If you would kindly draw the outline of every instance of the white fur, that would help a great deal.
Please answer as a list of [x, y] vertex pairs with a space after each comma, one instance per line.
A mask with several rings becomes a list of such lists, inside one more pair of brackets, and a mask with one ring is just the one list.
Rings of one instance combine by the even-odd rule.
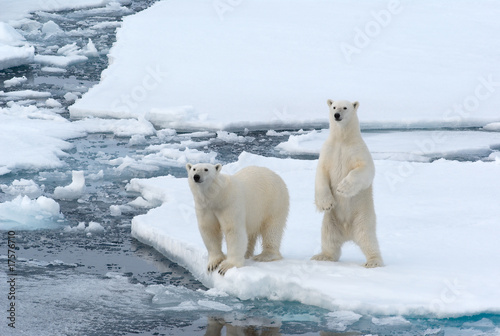
[[[312, 257], [313, 260], [320, 260], [339, 261], [342, 245], [347, 241], [352, 240], [359, 245], [367, 260], [364, 267], [374, 267], [383, 266], [382, 260], [376, 235], [376, 220], [372, 190], [372, 184], [375, 173], [374, 164], [370, 153], [361, 135], [357, 113], [359, 102], [337, 101], [328, 100], [330, 125], [330, 133], [321, 150], [316, 174], [315, 187], [315, 203], [318, 210], [325, 211], [322, 226], [322, 252]], [[338, 113], [339, 119], [334, 117]]]
[[[262, 253], [252, 258], [257, 261], [271, 261], [281, 259], [280, 248], [281, 241], [289, 209], [289, 196], [287, 188], [284, 182], [277, 174], [266, 168], [253, 166], [245, 168], [232, 176], [220, 173], [222, 165], [202, 164], [187, 164], [188, 178], [190, 188], [194, 198], [199, 229], [208, 251], [208, 272], [214, 271], [219, 266], [219, 273], [224, 275], [229, 268], [243, 266], [245, 258], [249, 258], [253, 256], [255, 244], [258, 237], [262, 237]], [[227, 245], [227, 259], [222, 250], [222, 238], [224, 234]], [[195, 181], [195, 175], [199, 176], [198, 182]]]

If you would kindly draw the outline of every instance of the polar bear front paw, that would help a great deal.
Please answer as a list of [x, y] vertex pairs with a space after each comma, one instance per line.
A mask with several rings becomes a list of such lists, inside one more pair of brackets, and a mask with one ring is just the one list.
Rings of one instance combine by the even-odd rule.
[[224, 260], [224, 261], [220, 263], [220, 266], [218, 272], [220, 275], [224, 276], [229, 269], [235, 267], [236, 265], [226, 260]]
[[381, 259], [374, 259], [372, 260], [368, 260], [363, 266], [366, 268], [373, 268], [385, 266], [384, 265]]
[[209, 260], [207, 268], [208, 272], [212, 272], [216, 270], [219, 265], [225, 258], [225, 256], [224, 255], [216, 257], [212, 258], [209, 259]]
[[319, 211], [327, 211], [332, 209], [336, 206], [335, 201], [332, 195], [331, 194], [323, 197], [316, 197], [315, 203], [318, 210]]
[[336, 189], [337, 193], [344, 197], [349, 198], [355, 196], [359, 191], [353, 183], [349, 180], [345, 178], [340, 182], [340, 183]]

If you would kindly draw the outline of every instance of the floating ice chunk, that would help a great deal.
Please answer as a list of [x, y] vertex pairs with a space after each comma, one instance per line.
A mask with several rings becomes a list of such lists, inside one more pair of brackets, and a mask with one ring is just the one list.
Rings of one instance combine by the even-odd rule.
[[151, 207], [155, 207], [160, 205], [167, 200], [167, 198], [162, 187], [155, 188], [153, 184], [154, 184], [155, 179], [153, 179], [148, 182], [144, 180], [134, 178], [130, 182], [126, 187], [126, 190], [129, 191], [141, 192], [142, 196], [131, 202], [128, 204], [135, 206]]
[[26, 196], [17, 196], [14, 200], [2, 203], [0, 203], [0, 229], [3, 230], [15, 229], [24, 230], [32, 230], [46, 228], [51, 228], [56, 226], [58, 221], [62, 220], [63, 216], [60, 212], [60, 207], [58, 203], [52, 199], [42, 196], [38, 197], [35, 201]]
[[37, 98], [46, 98], [51, 96], [51, 92], [43, 92], [31, 90], [19, 90], [21, 91], [16, 91], [8, 92], [0, 91], [0, 97], [2, 96], [12, 98], [17, 98], [21, 99], [32, 98], [36, 99]]
[[0, 70], [27, 64], [32, 62], [34, 57], [34, 47], [27, 44], [25, 38], [11, 26], [4, 22], [0, 22]]
[[255, 138], [253, 137], [239, 136], [237, 134], [228, 132], [226, 131], [218, 131], [217, 134], [217, 139], [219, 139], [225, 142], [232, 143], [238, 143], [251, 142], [255, 140]]
[[74, 200], [80, 198], [83, 194], [85, 190], [85, 179], [83, 171], [72, 171], [72, 182], [70, 185], [62, 187], [56, 187], [54, 191], [54, 198], [58, 199], [69, 200]]
[[341, 331], [346, 331], [347, 327], [357, 322], [362, 316], [362, 315], [355, 313], [351, 311], [336, 311], [327, 314], [328, 319], [327, 323], [328, 327], [334, 330]]
[[57, 54], [66, 56], [82, 54], [80, 49], [76, 44], [76, 42], [73, 42], [75, 43], [65, 45], [57, 50]]
[[46, 65], [49, 65], [57, 67], [62, 68], [78, 63], [84, 62], [88, 60], [87, 56], [79, 55], [62, 56], [52, 55], [35, 55], [33, 60], [38, 63]]
[[139, 145], [147, 143], [147, 141], [144, 135], [140, 134], [136, 134], [132, 136], [129, 141], [129, 145], [133, 146], [134, 145]]
[[41, 31], [45, 34], [45, 38], [48, 38], [55, 35], [61, 34], [64, 32], [63, 31], [56, 23], [51, 20], [50, 20], [43, 25]]
[[11, 170], [4, 166], [0, 166], [0, 176], [3, 175], [7, 174], [11, 172]]
[[65, 232], [73, 232], [84, 231], [85, 229], [85, 222], [79, 222], [79, 223], [76, 227], [66, 226], [64, 229]]
[[56, 100], [52, 98], [50, 98], [46, 100], [45, 104], [47, 107], [58, 108], [62, 107], [62, 104], [60, 103]]
[[161, 308], [161, 310], [172, 311], [192, 311], [199, 310], [199, 306], [195, 303], [192, 301], [186, 301], [181, 303], [177, 306], [171, 307], [165, 307]]
[[120, 206], [118, 205], [111, 205], [110, 208], [110, 215], [114, 217], [118, 217], [122, 215], [122, 211]]
[[57, 73], [62, 73], [67, 72], [67, 70], [62, 68], [54, 67], [44, 66], [46, 67], [42, 67], [41, 70], [42, 72]]
[[88, 43], [82, 50], [83, 55], [84, 55], [88, 57], [98, 57], [99, 55], [99, 53], [95, 45], [89, 37], [88, 42]]
[[97, 173], [93, 174], [89, 174], [87, 177], [88, 180], [96, 181], [97, 180], [102, 180], [104, 176], [104, 172], [105, 171], [101, 170]]
[[207, 308], [211, 310], [221, 311], [228, 312], [233, 310], [234, 309], [225, 304], [219, 302], [204, 300], [200, 300], [196, 303], [201, 306]]
[[[206, 291], [202, 292], [204, 293], [204, 295], [211, 297], [226, 297], [230, 295], [227, 293], [217, 288], [211, 288]], [[200, 289], [199, 291], [201, 291]]]
[[495, 123], [490, 123], [484, 126], [483, 129], [489, 131], [500, 131], [500, 122], [493, 122]]
[[162, 202], [152, 202], [148, 201], [142, 197], [140, 196], [134, 200], [128, 203], [130, 205], [137, 208], [149, 208], [156, 207], [162, 204], [160, 203]]
[[119, 120], [113, 119], [88, 118], [76, 121], [73, 123], [90, 133], [112, 133], [118, 136], [124, 136], [141, 135], [146, 136], [155, 134], [155, 129], [151, 123], [144, 119], [123, 119]]
[[69, 102], [72, 102], [78, 99], [78, 95], [74, 94], [76, 93], [71, 92], [67, 92], [64, 96], [64, 99]]
[[18, 66], [26, 64], [32, 63], [34, 59], [34, 47], [28, 46], [17, 47], [5, 45], [0, 44], [0, 70]]
[[268, 130], [266, 134], [266, 136], [273, 136], [277, 137], [291, 135], [292, 133], [288, 131], [276, 132], [278, 131], [272, 130]]
[[372, 319], [372, 323], [379, 326], [390, 326], [403, 325], [412, 324], [402, 316], [390, 316], [392, 317], [387, 317], [379, 318], [373, 317]]
[[19, 180], [15, 179], [10, 186], [4, 184], [0, 185], [0, 187], [4, 193], [15, 196], [27, 196], [31, 198], [36, 198], [42, 195], [42, 190], [33, 180], [29, 180], [23, 179]]
[[7, 88], [20, 85], [26, 82], [27, 80], [28, 79], [24, 76], [20, 77], [13, 77], [12, 79], [6, 80], [4, 82], [4, 87]]
[[100, 233], [105, 231], [104, 227], [100, 224], [96, 222], [89, 222], [89, 224], [85, 229], [86, 232]]

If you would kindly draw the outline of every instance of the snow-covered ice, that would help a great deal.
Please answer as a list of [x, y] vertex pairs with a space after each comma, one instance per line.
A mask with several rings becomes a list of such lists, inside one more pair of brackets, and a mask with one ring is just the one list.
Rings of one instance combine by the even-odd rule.
[[[10, 107], [0, 108], [0, 152], [10, 154], [0, 156], [0, 174], [2, 175], [14, 170], [21, 169], [35, 169], [54, 168], [61, 167], [64, 163], [59, 159], [68, 154], [63, 151], [69, 149], [73, 146], [65, 140], [80, 137], [86, 134], [84, 131], [66, 119], [53, 112], [44, 109], [40, 109], [33, 105], [27, 106], [21, 106], [13, 103]], [[24, 93], [31, 97], [34, 93], [29, 92]]]
[[317, 161], [269, 158], [243, 153], [237, 162], [224, 166], [224, 172], [231, 174], [248, 165], [266, 166], [281, 174], [288, 186], [291, 198], [291, 210], [282, 245], [284, 260], [268, 263], [260, 263], [246, 260], [245, 267], [229, 270], [225, 277], [206, 273], [207, 254], [198, 230], [193, 201], [186, 179], [169, 176], [143, 180], [133, 179], [129, 189], [140, 192], [150, 200], [161, 201], [162, 205], [134, 218], [132, 224], [132, 235], [151, 246], [185, 267], [208, 287], [213, 287], [243, 299], [264, 297], [279, 300], [294, 300], [333, 310], [342, 310], [383, 315], [421, 315], [456, 316], [500, 311], [500, 294], [496, 289], [500, 271], [500, 264], [496, 257], [500, 252], [498, 242], [500, 210], [497, 203], [500, 196], [500, 164], [493, 162], [461, 162], [441, 160], [430, 163], [387, 161], [376, 161], [377, 172], [374, 187], [379, 239], [386, 267], [374, 269], [363, 269], [364, 256], [354, 244], [346, 244], [339, 263], [309, 261], [309, 257], [320, 251], [320, 229], [322, 216], [314, 208], [314, 177]]
[[[462, 131], [450, 131], [442, 130], [373, 132], [361, 133], [371, 152], [374, 159], [385, 159], [403, 161], [418, 161], [425, 162], [442, 157], [448, 158], [471, 153], [482, 153], [487, 156], [496, 149], [500, 148], [500, 133], [470, 130]], [[286, 154], [305, 155], [309, 154], [318, 155], [322, 145], [328, 136], [329, 129], [315, 130], [303, 134], [291, 135], [288, 140], [279, 144], [276, 148]], [[484, 130], [493, 130], [493, 126], [486, 125]]]
[[125, 4], [130, 3], [130, 0], [63, 0], [51, 1], [29, 0], [25, 0], [21, 1], [17, 0], [2, 0], [2, 10], [0, 13], [0, 21], [3, 21], [7, 22], [15, 20], [19, 20], [28, 16], [29, 13], [39, 11], [56, 11], [103, 6], [112, 3], [116, 3]]
[[[70, 110], [73, 119], [88, 116], [123, 118], [143, 116], [159, 127], [190, 129], [294, 128], [326, 125], [328, 110], [326, 104], [327, 98], [360, 100], [360, 119], [363, 128], [397, 127], [482, 126], [489, 122], [499, 121], [498, 107], [500, 100], [498, 93], [500, 75], [495, 62], [500, 49], [494, 33], [500, 29], [500, 9], [488, 2], [476, 3], [462, 2], [452, 4], [427, 1], [411, 2], [364, 1], [350, 2], [317, 2], [303, 1], [284, 2], [280, 0], [256, 1], [224, 10], [200, 0], [194, 1], [175, 0], [159, 2], [138, 14], [125, 18], [109, 55], [111, 65], [103, 72], [101, 82], [88, 91]], [[156, 52], [149, 52], [153, 42]], [[441, 13], [447, 13], [445, 21]]]
[[[31, 63], [33, 61], [35, 48], [32, 46], [28, 45], [24, 37], [11, 26], [1, 20], [1, 13], [0, 16], [0, 70]], [[2, 2], [2, 11], [4, 11], [3, 4]]]

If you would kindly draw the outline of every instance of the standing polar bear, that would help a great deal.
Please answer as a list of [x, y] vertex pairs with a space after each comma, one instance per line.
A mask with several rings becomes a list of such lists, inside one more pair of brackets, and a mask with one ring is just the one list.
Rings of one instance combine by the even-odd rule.
[[315, 182], [315, 203], [319, 211], [324, 211], [321, 236], [322, 252], [312, 257], [313, 260], [339, 261], [342, 245], [347, 241], [352, 240], [359, 245], [367, 260], [364, 266], [369, 268], [383, 266], [382, 260], [376, 235], [376, 220], [372, 190], [372, 184], [375, 173], [374, 164], [370, 153], [361, 135], [357, 112], [359, 102], [337, 101], [328, 100], [330, 128], [330, 133], [326, 141], [321, 148]]
[[[257, 261], [270, 261], [282, 259], [280, 252], [280, 245], [289, 210], [289, 194], [285, 183], [277, 174], [267, 168], [252, 166], [244, 168], [232, 176], [221, 173], [222, 165], [202, 164], [191, 165], [187, 164], [189, 186], [193, 194], [199, 229], [208, 252], [208, 271], [212, 272], [219, 267], [219, 274], [224, 275], [229, 268], [243, 266], [245, 258], [253, 257], [255, 244], [258, 237], [262, 236], [262, 253], [252, 258]], [[227, 259], [222, 250], [222, 242], [223, 234], [226, 238], [227, 250]]]

